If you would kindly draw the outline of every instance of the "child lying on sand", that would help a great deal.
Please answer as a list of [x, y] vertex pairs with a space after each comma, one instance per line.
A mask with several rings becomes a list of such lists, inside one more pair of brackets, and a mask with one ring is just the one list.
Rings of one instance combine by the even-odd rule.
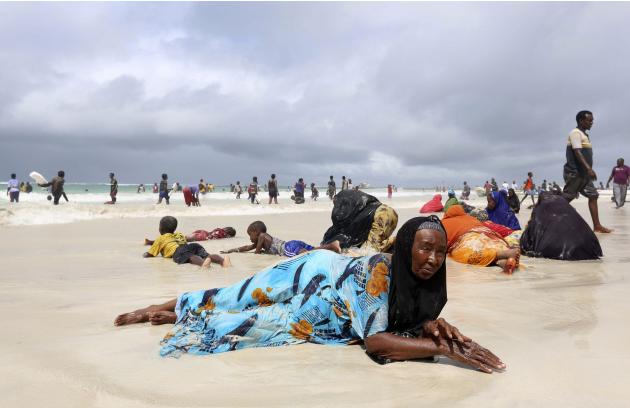
[[191, 263], [205, 268], [209, 268], [212, 262], [220, 264], [224, 267], [232, 266], [229, 258], [207, 253], [201, 245], [194, 243], [187, 243], [186, 238], [182, 233], [175, 233], [177, 226], [177, 220], [171, 216], [165, 216], [160, 221], [159, 228], [160, 236], [154, 241], [145, 240], [145, 244], [150, 244], [151, 248], [142, 255], [146, 258], [151, 257], [155, 257], [160, 254], [165, 258], [171, 258], [178, 264]]
[[[229, 238], [234, 237], [236, 233], [235, 229], [231, 227], [224, 227], [222, 228], [216, 228], [212, 231], [202, 230], [196, 230], [191, 234], [185, 236], [187, 242], [203, 241], [210, 240]], [[153, 245], [153, 241], [145, 238], [145, 245]]]
[[338, 253], [342, 252], [338, 241], [334, 241], [328, 244], [322, 245], [318, 247], [314, 247], [302, 241], [296, 240], [286, 241], [286, 242], [271, 236], [267, 233], [266, 225], [261, 221], [255, 221], [249, 225], [247, 232], [253, 244], [231, 249], [227, 251], [221, 251], [221, 253], [246, 252], [255, 249], [256, 254], [264, 253], [289, 257], [292, 257], [302, 253], [316, 249], [326, 249]]

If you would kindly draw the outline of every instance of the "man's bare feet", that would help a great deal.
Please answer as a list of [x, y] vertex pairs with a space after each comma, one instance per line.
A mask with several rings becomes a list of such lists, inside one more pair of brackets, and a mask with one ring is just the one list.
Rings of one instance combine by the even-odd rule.
[[201, 266], [201, 268], [205, 268], [207, 269], [211, 268], [212, 259], [208, 256], [204, 261]]
[[149, 322], [153, 325], [172, 324], [176, 322], [177, 317], [175, 312], [165, 311], [159, 311], [155, 312], [148, 312], [148, 318]]
[[611, 229], [609, 229], [600, 225], [596, 227], [595, 226], [593, 230], [596, 232], [605, 233], [610, 233], [614, 231]]
[[138, 310], [138, 311], [122, 314], [117, 317], [114, 322], [115, 326], [120, 326], [139, 323], [147, 322], [149, 319], [149, 312], [145, 310]]
[[221, 265], [225, 268], [226, 267], [230, 267], [232, 266], [231, 259], [227, 256], [225, 256]]

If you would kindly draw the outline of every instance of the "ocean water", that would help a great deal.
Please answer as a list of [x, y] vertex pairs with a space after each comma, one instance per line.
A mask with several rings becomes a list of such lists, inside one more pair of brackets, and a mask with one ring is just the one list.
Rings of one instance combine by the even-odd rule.
[[[61, 224], [96, 219], [118, 219], [142, 217], [159, 217], [167, 215], [200, 217], [234, 215], [258, 215], [282, 213], [297, 213], [309, 211], [331, 211], [332, 203], [325, 194], [324, 188], [320, 188], [320, 198], [316, 201], [310, 200], [310, 190], [306, 192], [306, 203], [299, 205], [294, 204], [290, 199], [292, 192], [280, 190], [279, 205], [268, 205], [268, 194], [262, 190], [257, 197], [261, 205], [252, 205], [247, 199], [247, 194], [243, 193], [240, 200], [235, 199], [235, 194], [229, 191], [229, 186], [217, 186], [213, 192], [200, 195], [200, 207], [185, 207], [182, 192], [171, 193], [170, 205], [157, 205], [157, 194], [151, 193], [150, 186], [145, 193], [137, 193], [137, 185], [119, 185], [116, 205], [104, 205], [109, 199], [109, 184], [75, 184], [67, 183], [64, 187], [69, 200], [67, 203], [62, 197], [59, 205], [55, 206], [47, 200], [48, 190], [35, 186], [32, 193], [21, 193], [19, 204], [10, 203], [6, 194], [0, 194], [0, 225], [28, 225]], [[393, 195], [392, 204], [397, 208], [417, 208], [436, 193], [426, 189], [399, 189]], [[368, 188], [363, 191], [387, 202], [387, 188]], [[1, 190], [6, 193], [6, 183], [0, 185]]]

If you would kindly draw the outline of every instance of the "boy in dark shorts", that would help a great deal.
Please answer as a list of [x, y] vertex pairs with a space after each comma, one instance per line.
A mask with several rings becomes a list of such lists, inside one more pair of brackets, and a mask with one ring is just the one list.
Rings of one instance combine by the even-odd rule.
[[598, 207], [597, 202], [599, 195], [593, 181], [597, 179], [596, 173], [593, 169], [593, 153], [591, 141], [587, 131], [591, 129], [594, 120], [591, 111], [579, 111], [576, 117], [577, 127], [570, 132], [568, 139], [566, 150], [566, 162], [564, 166], [563, 173], [565, 184], [563, 191], [563, 195], [568, 201], [572, 201], [580, 194], [588, 198], [588, 203], [589, 209], [593, 222], [593, 228], [595, 232], [608, 233], [613, 231], [602, 226], [599, 220]]
[[328, 244], [325, 244], [318, 247], [314, 247], [302, 241], [297, 240], [283, 241], [268, 234], [266, 226], [262, 221], [255, 221], [249, 225], [247, 232], [250, 238], [251, 244], [221, 252], [221, 253], [244, 252], [255, 250], [256, 255], [261, 253], [291, 257], [295, 256], [302, 253], [316, 249], [326, 249], [338, 253], [342, 252], [338, 241], [334, 241]]
[[208, 254], [204, 248], [200, 245], [195, 243], [187, 243], [186, 238], [183, 234], [175, 232], [177, 225], [177, 220], [171, 216], [165, 216], [160, 221], [159, 228], [160, 236], [153, 242], [145, 239], [145, 244], [151, 244], [151, 248], [142, 255], [146, 258], [155, 257], [160, 254], [165, 258], [172, 258], [174, 262], [178, 264], [191, 263], [205, 268], [209, 268], [213, 262], [219, 264], [225, 267], [232, 266], [229, 257], [222, 257], [218, 255]]
[[311, 183], [310, 188], [311, 186], [311, 199], [315, 201], [317, 201], [317, 199], [319, 196], [319, 192], [316, 186], [315, 187], [315, 183]]
[[157, 204], [161, 204], [162, 200], [165, 199], [167, 205], [169, 205], [169, 198], [170, 200], [169, 193], [168, 182], [168, 178], [167, 174], [162, 174], [162, 180], [160, 181], [159, 188], [159, 198]]

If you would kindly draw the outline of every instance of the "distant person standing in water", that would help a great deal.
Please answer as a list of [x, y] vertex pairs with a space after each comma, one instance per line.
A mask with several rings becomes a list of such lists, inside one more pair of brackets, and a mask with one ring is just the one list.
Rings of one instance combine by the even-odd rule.
[[64, 191], [65, 178], [65, 173], [63, 170], [59, 170], [57, 176], [53, 178], [50, 182], [43, 184], [37, 184], [41, 187], [51, 187], [51, 192], [53, 200], [53, 205], [58, 205], [60, 197], [63, 196], [68, 201], [67, 197]]
[[152, 191], [153, 193], [157, 193], [159, 192], [159, 188], [157, 183], [154, 183], [153, 188], [152, 186]]
[[252, 204], [257, 203], [255, 204], [260, 204], [256, 197], [259, 191], [258, 185], [258, 181], [256, 176], [252, 177], [252, 181], [249, 185], [247, 190], [249, 197], [248, 197]]
[[277, 204], [278, 204], [277, 198], [279, 193], [278, 188], [277, 180], [275, 174], [271, 174], [271, 178], [268, 181], [267, 186], [269, 197], [269, 204], [272, 204], [272, 199], [276, 205]]
[[107, 204], [115, 204], [116, 202], [116, 198], [118, 190], [118, 183], [113, 172], [112, 171], [109, 175], [110, 179], [110, 195], [111, 201], [104, 203]]
[[464, 181], [463, 184], [463, 189], [460, 198], [464, 200], [468, 200], [470, 195], [470, 187], [467, 182], [468, 181]]
[[342, 176], [342, 182], [341, 191], [344, 191], [349, 189], [348, 186], [348, 182], [345, 176]]
[[565, 184], [563, 191], [563, 195], [568, 201], [572, 201], [580, 194], [588, 198], [589, 210], [592, 218], [594, 231], [604, 233], [609, 233], [613, 231], [601, 225], [599, 218], [597, 201], [600, 195], [592, 182], [598, 178], [593, 168], [593, 151], [592, 146], [588, 132], [591, 128], [594, 120], [592, 112], [584, 110], [577, 113], [576, 117], [577, 127], [570, 132], [568, 139], [566, 150], [566, 162], [564, 166], [563, 173]]
[[170, 205], [169, 200], [170, 199], [169, 194], [168, 181], [168, 177], [166, 173], [165, 173], [163, 174], [162, 175], [162, 180], [160, 181], [159, 188], [159, 198], [157, 204], [161, 204], [162, 200], [165, 199], [166, 203], [166, 205]]
[[19, 184], [15, 174], [13, 172], [10, 179], [7, 184], [8, 184], [7, 189], [7, 194], [10, 198], [10, 203], [14, 202], [18, 203], [19, 201], [19, 192], [20, 194]]
[[387, 187], [387, 198], [390, 199], [392, 198], [393, 188], [392, 184], [388, 184]]
[[242, 186], [240, 185], [240, 181], [237, 181], [235, 186], [234, 187], [234, 192], [236, 195], [236, 199], [240, 199], [243, 189], [242, 191]]
[[332, 176], [331, 174], [330, 179], [328, 182], [327, 195], [329, 196], [330, 200], [334, 200], [333, 199], [336, 194], [336, 184], [334, 180], [333, 175]]
[[610, 176], [607, 182], [606, 188], [609, 189], [610, 181], [613, 180], [613, 197], [617, 208], [623, 207], [626, 199], [627, 189], [630, 179], [630, 167], [626, 166], [622, 157], [617, 160], [617, 166], [613, 168]]

